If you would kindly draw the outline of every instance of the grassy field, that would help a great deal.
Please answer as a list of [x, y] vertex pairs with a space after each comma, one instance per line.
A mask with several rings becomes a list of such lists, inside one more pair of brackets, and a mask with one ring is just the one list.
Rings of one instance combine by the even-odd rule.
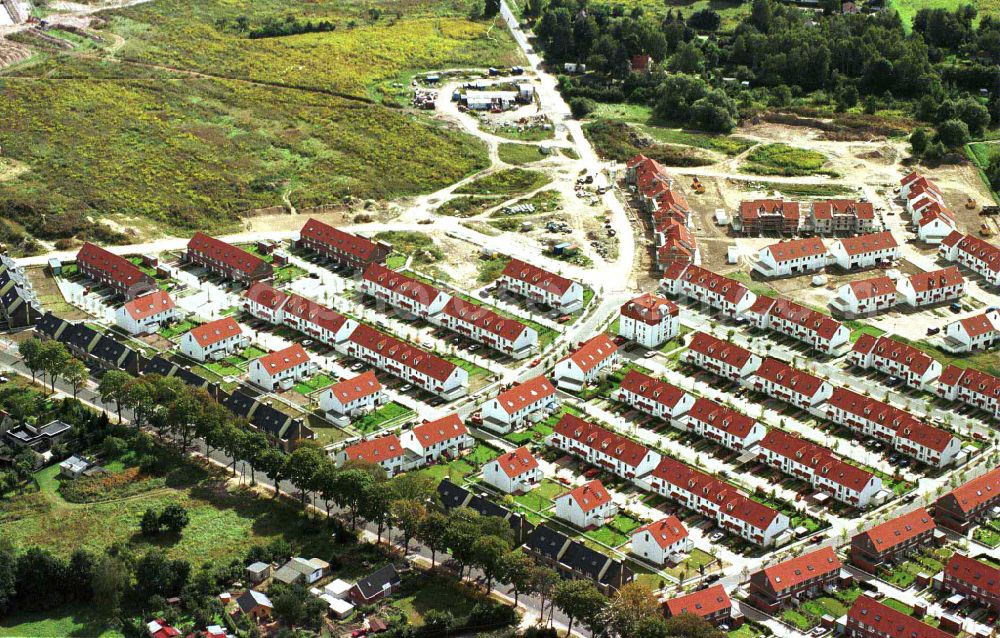
[[693, 132], [667, 126], [653, 115], [651, 106], [622, 103], [599, 103], [597, 109], [594, 113], [595, 118], [615, 120], [639, 125], [640, 130], [660, 143], [691, 146], [723, 153], [727, 155], [736, 155], [752, 147], [754, 142], [747, 139], [728, 135]]
[[67, 606], [56, 610], [34, 613], [17, 613], [0, 619], [0, 638], [21, 638], [25, 637], [42, 638], [65, 638], [69, 637], [92, 638], [121, 638], [125, 635], [118, 631], [106, 629], [107, 621], [90, 608], [82, 606]]
[[499, 159], [504, 162], [515, 165], [526, 164], [544, 159], [546, 155], [542, 153], [539, 146], [535, 145], [523, 144], [504, 143], [499, 145], [498, 151]]
[[397, 402], [391, 401], [372, 412], [352, 422], [352, 427], [366, 434], [406, 419], [415, 414], [412, 410]]
[[466, 477], [480, 471], [483, 465], [499, 456], [499, 452], [493, 448], [478, 442], [471, 452], [465, 456], [451, 461], [423, 467], [415, 472], [429, 477], [436, 482], [439, 482], [448, 477], [452, 482], [460, 484]]
[[836, 177], [836, 174], [823, 168], [827, 161], [826, 156], [816, 151], [798, 148], [778, 143], [760, 146], [754, 149], [747, 157], [742, 169], [747, 172], [756, 174], [767, 175], [799, 176], [824, 174]]
[[996, 15], [1000, 10], [1000, 1], [996, 0], [889, 0], [889, 6], [897, 11], [907, 31], [911, 30], [913, 18], [921, 8], [941, 8], [952, 11], [965, 4], [972, 4], [978, 8], [980, 17], [985, 14]]
[[456, 193], [476, 195], [499, 195], [511, 198], [540, 188], [550, 181], [549, 177], [541, 172], [517, 168], [502, 170], [480, 177], [456, 190]]
[[515, 502], [524, 507], [536, 512], [544, 512], [553, 506], [553, 499], [558, 496], [568, 491], [568, 488], [557, 482], [546, 479], [535, 488], [529, 492], [514, 497]]
[[1000, 354], [994, 351], [979, 351], [962, 355], [953, 355], [922, 341], [914, 341], [894, 334], [893, 338], [899, 341], [916, 347], [945, 365], [953, 364], [961, 368], [969, 368], [978, 369], [994, 375], [1000, 375]]
[[715, 162], [713, 157], [697, 148], [671, 143], [657, 143], [655, 139], [645, 134], [628, 123], [612, 119], [599, 119], [584, 124], [584, 131], [598, 153], [602, 158], [625, 162], [640, 153], [669, 166], [703, 166]]
[[[419, 117], [371, 103], [371, 93], [415, 70], [450, 66], [500, 64], [516, 61], [515, 47], [504, 29], [465, 19], [468, 2], [439, 3], [430, 0], [360, 3], [327, 0], [291, 5], [273, 0], [209, 0], [197, 3], [160, 0], [107, 14], [108, 41], [122, 39], [113, 59], [107, 52], [45, 54], [7, 71], [0, 93], [0, 142], [7, 157], [29, 168], [15, 178], [0, 183], [3, 218], [41, 239], [53, 239], [81, 233], [91, 238], [125, 239], [122, 233], [89, 222], [86, 216], [99, 213], [143, 234], [161, 226], [175, 231], [197, 228], [216, 232], [235, 228], [243, 211], [281, 205], [285, 194], [300, 208], [340, 200], [344, 197], [387, 198], [435, 190], [488, 165], [484, 148], [472, 138]], [[251, 39], [247, 33], [271, 19], [286, 19], [327, 19], [337, 25], [331, 32]], [[382, 10], [382, 17], [371, 21], [368, 9]], [[240, 29], [238, 17], [247, 18], [247, 29]]]
[[995, 201], [1000, 203], [1000, 193], [993, 191], [985, 172], [991, 162], [1000, 156], [1000, 143], [994, 142], [990, 143], [984, 142], [971, 143], [966, 145], [966, 154], [976, 167], [984, 184], [991, 192]]

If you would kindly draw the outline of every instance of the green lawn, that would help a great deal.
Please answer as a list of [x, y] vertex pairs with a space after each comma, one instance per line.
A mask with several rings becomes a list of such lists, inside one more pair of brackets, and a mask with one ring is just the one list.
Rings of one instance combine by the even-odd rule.
[[76, 604], [44, 612], [30, 613], [16, 613], [0, 619], [0, 638], [22, 638], [26, 637], [41, 638], [121, 638], [125, 635], [119, 631], [106, 629], [107, 621], [92, 608]]
[[449, 578], [428, 574], [417, 573], [407, 578], [397, 595], [392, 598], [391, 606], [404, 614], [411, 625], [418, 626], [424, 624], [424, 617], [430, 610], [446, 611], [458, 618], [468, 615], [476, 603], [475, 596], [462, 584]]
[[591, 115], [596, 119], [616, 120], [638, 125], [641, 131], [660, 143], [688, 146], [709, 150], [732, 156], [743, 152], [755, 145], [752, 140], [733, 136], [688, 131], [670, 126], [656, 118], [651, 107], [645, 105], [622, 103], [599, 103], [597, 110]]
[[827, 161], [826, 156], [816, 151], [798, 148], [779, 143], [760, 146], [754, 149], [747, 157], [742, 167], [746, 172], [764, 175], [798, 176], [823, 174], [836, 177], [836, 174], [823, 168]]
[[171, 340], [182, 335], [200, 324], [189, 320], [185, 320], [164, 328], [159, 331], [160, 336], [166, 339]]
[[467, 194], [503, 195], [509, 197], [514, 197], [542, 187], [551, 180], [546, 174], [541, 172], [517, 168], [511, 168], [498, 171], [478, 178], [469, 183], [462, 186], [455, 191], [456, 193]]
[[892, 598], [884, 598], [881, 602], [885, 605], [902, 613], [908, 615], [913, 615], [913, 608], [899, 600]]
[[305, 396], [332, 385], [337, 380], [322, 372], [302, 381], [293, 386], [293, 390]]
[[884, 335], [885, 331], [873, 326], [857, 321], [846, 321], [844, 325], [851, 329], [850, 342], [853, 343], [857, 341], [862, 334], [868, 334], [874, 337], [878, 337]]
[[481, 382], [488, 378], [492, 373], [488, 370], [472, 362], [455, 355], [447, 355], [442, 358], [460, 367], [468, 372], [469, 378], [470, 386], [477, 382]]
[[499, 452], [493, 448], [481, 443], [477, 443], [471, 452], [462, 458], [451, 461], [423, 467], [414, 472], [431, 477], [435, 482], [439, 482], [445, 478], [450, 478], [453, 483], [462, 483], [465, 477], [478, 472], [484, 464], [499, 456]]
[[794, 609], [785, 609], [781, 615], [781, 619], [800, 630], [806, 632], [808, 631], [818, 624], [818, 622]]
[[585, 532], [584, 536], [604, 545], [617, 548], [628, 542], [630, 538], [630, 533], [641, 526], [641, 522], [624, 514], [619, 513], [610, 521], [601, 527], [591, 531]]
[[924, 341], [914, 341], [898, 335], [893, 335], [894, 339], [913, 346], [921, 350], [945, 365], [953, 364], [961, 368], [972, 368], [981, 370], [994, 375], [1000, 375], [1000, 353], [988, 350], [960, 355], [953, 355], [937, 348]]
[[499, 145], [498, 152], [499, 159], [507, 164], [518, 165], [539, 161], [548, 157], [542, 153], [539, 146], [532, 144], [503, 143]]
[[397, 270], [405, 266], [407, 255], [393, 251], [386, 259], [386, 267], [393, 270]]
[[414, 415], [414, 411], [395, 401], [392, 401], [381, 406], [376, 410], [365, 415], [355, 420], [351, 423], [352, 427], [363, 433], [367, 434], [402, 421]]
[[567, 487], [553, 480], [547, 479], [541, 482], [538, 486], [526, 494], [515, 496], [514, 501], [520, 505], [532, 511], [539, 512], [544, 512], [552, 507], [554, 498], [568, 491]]
[[985, 521], [973, 531], [973, 538], [977, 541], [992, 548], [1000, 547], [1000, 520], [995, 519]]
[[666, 570], [666, 571], [679, 579], [683, 573], [686, 578], [699, 574], [702, 566], [706, 566], [706, 574], [709, 570], [708, 565], [714, 562], [717, 559], [712, 555], [702, 550], [696, 548], [691, 551], [690, 555], [677, 565]]

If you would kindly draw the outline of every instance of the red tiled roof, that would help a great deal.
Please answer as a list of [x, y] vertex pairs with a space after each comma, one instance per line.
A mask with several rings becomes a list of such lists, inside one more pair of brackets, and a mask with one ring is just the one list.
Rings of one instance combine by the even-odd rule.
[[527, 263], [518, 259], [511, 259], [504, 269], [502, 275], [525, 282], [554, 294], [561, 295], [568, 291], [574, 282], [571, 280], [549, 272], [539, 267]]
[[889, 638], [954, 638], [952, 635], [929, 625], [911, 616], [881, 603], [865, 595], [862, 595], [855, 600], [848, 613], [848, 622], [857, 622], [871, 629], [875, 634]]
[[762, 317], [767, 316], [774, 305], [776, 301], [776, 299], [767, 295], [759, 294], [752, 305], [744, 313], [758, 315]]
[[769, 251], [777, 263], [806, 257], [810, 257], [825, 254], [827, 249], [821, 240], [814, 238], [801, 238], [781, 242], [768, 246], [763, 249]]
[[513, 479], [538, 467], [538, 463], [527, 447], [522, 446], [513, 451], [502, 454], [496, 459], [499, 467], [509, 478]]
[[383, 389], [374, 372], [370, 370], [350, 379], [342, 380], [332, 385], [328, 389], [342, 404], [347, 404], [363, 397], [378, 393]]
[[900, 180], [902, 186], [906, 186], [908, 184], [912, 182], [920, 177], [919, 173], [912, 171]]
[[284, 349], [272, 352], [259, 358], [258, 362], [268, 374], [272, 376], [283, 372], [303, 363], [307, 363], [310, 359], [309, 355], [301, 345], [296, 343]]
[[955, 230], [944, 238], [941, 243], [943, 245], [948, 247], [952, 247], [960, 243], [960, 242], [967, 236], [956, 230]]
[[348, 460], [359, 460], [371, 463], [378, 463], [404, 456], [404, 451], [399, 438], [395, 433], [384, 436], [360, 442], [347, 447], [343, 450], [346, 454]]
[[862, 333], [852, 347], [852, 351], [861, 354], [869, 354], [875, 347], [878, 341], [878, 338], [868, 333]]
[[650, 293], [646, 293], [622, 305], [620, 311], [621, 315], [649, 325], [657, 325], [666, 317], [673, 317], [679, 315], [679, 309], [676, 304], [662, 297]]
[[739, 211], [741, 218], [745, 220], [758, 218], [761, 214], [780, 215], [786, 219], [799, 219], [800, 215], [798, 203], [772, 199], [764, 199], [760, 200], [746, 201], [741, 202]]
[[85, 242], [78, 253], [76, 258], [78, 263], [83, 263], [92, 268], [102, 271], [112, 279], [123, 286], [128, 286], [143, 282], [152, 282], [152, 278], [142, 272], [139, 268], [123, 257], [110, 252], [103, 248], [89, 242]]
[[362, 278], [396, 293], [424, 306], [428, 305], [436, 299], [442, 292], [433, 286], [414, 278], [392, 270], [378, 263], [373, 262], [367, 266], [363, 273]]
[[555, 388], [545, 376], [541, 375], [514, 386], [498, 395], [496, 399], [500, 408], [509, 414], [514, 414], [527, 406], [551, 396], [555, 393]]
[[453, 413], [442, 418], [414, 426], [412, 430], [421, 446], [428, 447], [469, 434], [458, 414]]
[[820, 338], [826, 340], [831, 340], [842, 326], [840, 322], [827, 315], [784, 298], [778, 298], [770, 311], [771, 317], [777, 317], [793, 323], [814, 333]]
[[750, 291], [744, 285], [736, 281], [705, 269], [699, 266], [692, 265], [684, 271], [681, 278], [690, 284], [722, 296], [727, 302], [736, 304]]
[[970, 338], [974, 338], [978, 336], [992, 332], [996, 332], [998, 328], [994, 324], [991, 320], [990, 313], [984, 313], [982, 314], [968, 317], [958, 320], [961, 325]]
[[927, 371], [934, 362], [934, 359], [922, 351], [914, 347], [885, 336], [880, 336], [877, 340], [873, 353], [876, 356], [887, 359], [906, 366], [912, 372], [919, 375]]
[[244, 298], [273, 310], [281, 306], [284, 301], [288, 298], [287, 294], [274, 288], [270, 285], [266, 283], [257, 281], [244, 292]]
[[366, 238], [345, 232], [315, 219], [310, 218], [299, 232], [301, 237], [325, 244], [331, 247], [354, 256], [364, 261], [370, 258], [376, 247], [376, 243]]
[[912, 275], [908, 277], [910, 283], [914, 290], [919, 293], [928, 291], [932, 289], [945, 288], [958, 285], [964, 282], [964, 278], [957, 267], [953, 266], [942, 269], [919, 273]]
[[754, 375], [807, 397], [813, 397], [823, 384], [823, 380], [806, 372], [796, 369], [779, 360], [769, 357], [764, 359], [761, 365], [757, 370]]
[[647, 375], [636, 370], [630, 370], [622, 380], [620, 388], [670, 408], [674, 407], [686, 394], [683, 390], [667, 382]]
[[699, 397], [685, 416], [695, 419], [713, 428], [727, 432], [740, 439], [744, 438], [749, 435], [756, 422], [753, 418], [703, 397]]
[[333, 310], [323, 305], [296, 294], [291, 294], [283, 308], [283, 312], [335, 333], [343, 326], [347, 318]]
[[862, 280], [853, 281], [848, 284], [854, 293], [855, 297], [859, 300], [865, 300], [876, 297], [891, 295], [895, 295], [896, 291], [895, 282], [887, 276], [881, 276]]
[[606, 333], [600, 333], [586, 342], [578, 349], [563, 359], [563, 361], [567, 359], [571, 360], [585, 373], [594, 368], [613, 355], [617, 352], [618, 348]]
[[995, 498], [1000, 494], [1000, 468], [996, 468], [987, 473], [971, 480], [948, 493], [954, 497], [959, 508], [965, 512], [969, 512], [983, 503]]
[[262, 268], [271, 269], [270, 265], [260, 258], [240, 248], [200, 232], [196, 232], [187, 245], [188, 251], [194, 251], [205, 255], [247, 275], [251, 275]]
[[938, 452], [942, 452], [956, 439], [953, 435], [946, 431], [916, 420], [903, 425], [896, 432], [897, 437], [905, 439], [923, 447]]
[[609, 494], [600, 481], [595, 479], [568, 492], [557, 498], [568, 495], [575, 501], [583, 512], [586, 513], [591, 511], [610, 502], [611, 498]]
[[[984, 261], [989, 269], [994, 272], [1000, 271], [1000, 247], [994, 245], [980, 238], [970, 235], [964, 235], [958, 239], [957, 243], [959, 250]], [[953, 233], [947, 237], [950, 238], [956, 233]]]
[[637, 467], [646, 457], [649, 453], [649, 449], [633, 440], [600, 427], [567, 412], [561, 418], [554, 428], [553, 432], [611, 457], [633, 468]]
[[774, 592], [780, 592], [797, 586], [807, 580], [838, 571], [842, 568], [842, 563], [831, 547], [825, 547], [820, 549], [766, 568], [761, 571]]
[[488, 308], [474, 304], [458, 297], [452, 297], [447, 303], [443, 310], [444, 314], [476, 326], [499, 337], [508, 341], [515, 341], [527, 328], [524, 324], [516, 320], [505, 317]]
[[735, 344], [725, 341], [705, 332], [698, 332], [693, 334], [689, 344], [689, 349], [695, 352], [740, 369], [748, 362], [753, 355], [751, 351]]
[[138, 321], [175, 308], [175, 303], [166, 291], [159, 290], [138, 297], [124, 304], [125, 311], [135, 320]]
[[831, 396], [827, 403], [828, 405], [873, 422], [878, 423], [895, 432], [901, 427], [920, 422], [916, 417], [901, 409], [870, 397], [866, 397], [849, 389], [839, 387], [835, 387]]
[[685, 613], [693, 614], [701, 617], [705, 617], [720, 611], [731, 608], [731, 601], [722, 584], [718, 584], [713, 586], [671, 599], [664, 602], [671, 616], [675, 616]]
[[190, 330], [190, 333], [199, 345], [204, 348], [210, 346], [223, 340], [241, 334], [241, 329], [238, 323], [231, 317], [224, 317], [198, 326]]
[[921, 507], [914, 511], [904, 514], [870, 529], [857, 535], [857, 537], [867, 537], [877, 552], [885, 552], [918, 536], [928, 531], [936, 528], [935, 522], [925, 508]]
[[898, 247], [898, 243], [889, 231], [881, 232], [843, 238], [839, 240], [846, 253], [851, 256], [873, 252], [891, 248]]
[[648, 54], [640, 54], [638, 55], [633, 55], [630, 60], [631, 68], [634, 71], [645, 71], [648, 67], [652, 59]]
[[814, 217], [818, 219], [832, 219], [834, 215], [849, 215], [857, 217], [859, 219], [874, 219], [874, 209], [871, 202], [862, 202], [854, 200], [838, 199], [817, 201], [812, 204], [812, 212]]
[[836, 458], [830, 450], [778, 429], [770, 429], [759, 444], [762, 449], [767, 450], [810, 468], [817, 474], [850, 490], [860, 492], [867, 486], [873, 477], [873, 474]]
[[945, 568], [945, 573], [950, 576], [969, 585], [973, 585], [993, 596], [1000, 596], [1000, 570], [984, 563], [961, 554], [954, 553]]
[[679, 280], [686, 270], [694, 266], [687, 262], [681, 262], [674, 262], [668, 265], [664, 271], [663, 276], [663, 280]]
[[391, 336], [382, 333], [364, 324], [360, 324], [352, 333], [349, 340], [354, 343], [367, 349], [373, 351], [406, 367], [420, 372], [432, 378], [442, 382], [448, 379], [455, 369], [456, 365]]
[[639, 528], [632, 533], [633, 538], [644, 532], [649, 532], [653, 540], [658, 544], [661, 549], [665, 549], [683, 539], [688, 537], [688, 532], [681, 521], [675, 516], [672, 515], [660, 520], [650, 523]]
[[1000, 398], [1000, 379], [987, 373], [971, 368], [963, 370], [956, 382], [960, 387], [978, 394], [994, 398]]

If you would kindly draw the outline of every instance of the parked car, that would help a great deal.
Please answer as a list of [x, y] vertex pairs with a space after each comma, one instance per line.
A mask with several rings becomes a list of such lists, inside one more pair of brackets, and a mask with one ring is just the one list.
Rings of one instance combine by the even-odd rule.
[[954, 313], [960, 313], [962, 309], [960, 303], [956, 302], [951, 304], [950, 303], [949, 309]]
[[573, 318], [569, 315], [563, 315], [558, 318], [558, 323], [565, 323], [571, 320]]
[[939, 327], [936, 327], [932, 328], [928, 328], [926, 333], [928, 336], [935, 335], [941, 332], [941, 328]]
[[533, 368], [538, 366], [541, 362], [541, 358], [537, 358], [530, 362], [529, 367]]

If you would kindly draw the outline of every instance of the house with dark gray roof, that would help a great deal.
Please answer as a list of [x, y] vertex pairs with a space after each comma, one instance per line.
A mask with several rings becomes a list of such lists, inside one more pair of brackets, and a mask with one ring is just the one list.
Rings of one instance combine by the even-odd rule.
[[35, 328], [38, 333], [45, 337], [53, 339], [58, 339], [61, 335], [71, 324], [60, 317], [48, 311], [37, 321]]
[[48, 450], [72, 429], [71, 425], [55, 419], [41, 427], [26, 423], [10, 429], [5, 432], [5, 438], [14, 448], [30, 448], [38, 452], [43, 452]]
[[41, 306], [30, 284], [11, 259], [4, 255], [0, 255], [0, 327], [9, 330], [26, 327], [34, 324], [43, 314]]
[[295, 446], [299, 440], [315, 438], [315, 433], [305, 425], [303, 419], [291, 417], [270, 405], [261, 402], [238, 389], [228, 396], [223, 395], [222, 404], [236, 414], [247, 419], [252, 426], [287, 448]]
[[515, 545], [521, 545], [534, 530], [534, 525], [528, 521], [523, 514], [511, 511], [492, 501], [483, 494], [474, 494], [462, 487], [456, 485], [445, 478], [438, 486], [438, 494], [443, 507], [448, 510], [460, 507], [468, 507], [483, 516], [492, 516], [501, 518], [507, 521], [513, 531]]
[[555, 530], [544, 523], [535, 528], [524, 543], [525, 552], [536, 560], [557, 570], [563, 578], [591, 580], [603, 592], [607, 594], [620, 588], [634, 579], [635, 575], [632, 569], [620, 561], [611, 558]]
[[106, 369], [120, 369], [135, 375], [139, 375], [141, 364], [141, 358], [137, 352], [107, 335], [102, 335], [90, 352], [90, 356], [97, 360], [100, 366]]
[[389, 564], [360, 580], [349, 590], [348, 596], [353, 604], [357, 605], [370, 604], [391, 595], [401, 584], [400, 576], [393, 564]]

